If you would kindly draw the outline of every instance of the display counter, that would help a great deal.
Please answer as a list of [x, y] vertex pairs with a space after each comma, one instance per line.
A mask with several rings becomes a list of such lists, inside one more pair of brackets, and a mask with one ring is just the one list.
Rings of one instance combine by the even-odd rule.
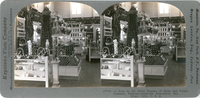
[[176, 60], [177, 62], [179, 58], [186, 58], [186, 47], [180, 47], [176, 46]]
[[147, 75], [154, 76], [165, 76], [168, 66], [167, 63], [168, 65], [168, 59], [167, 59], [162, 55], [155, 56], [151, 55], [153, 56], [146, 56], [145, 59], [146, 59], [145, 64], [145, 75], [149, 76]]
[[81, 70], [81, 63], [82, 59], [81, 61], [77, 56], [73, 54], [72, 56], [63, 55], [59, 56], [59, 61], [60, 59], [59, 66], [59, 76], [71, 76], [78, 77]]
[[45, 87], [48, 88], [49, 86], [49, 80], [52, 79], [52, 71], [51, 73], [52, 69], [50, 68], [52, 68], [51, 64], [49, 62], [48, 57], [44, 57], [43, 59], [14, 59], [15, 70], [14, 71], [15, 76], [14, 77], [15, 80], [32, 81], [44, 81], [45, 83]]
[[101, 58], [101, 79], [112, 80], [126, 80], [131, 81], [131, 87], [134, 87], [135, 77], [136, 77], [134, 66], [135, 66], [134, 64], [134, 60], [133, 56], [130, 56], [130, 58]]

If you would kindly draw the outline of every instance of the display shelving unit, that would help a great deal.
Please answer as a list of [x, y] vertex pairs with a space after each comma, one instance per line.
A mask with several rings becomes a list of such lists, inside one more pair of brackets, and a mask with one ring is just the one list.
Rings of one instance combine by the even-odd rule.
[[[185, 30], [186, 27], [184, 22], [183, 24], [179, 24], [179, 28], [176, 30], [175, 28], [174, 35], [176, 35], [176, 39], [175, 37], [174, 41], [176, 49], [176, 61], [178, 61], [178, 58], [186, 58], [186, 49], [185, 45], [186, 47], [185, 43], [186, 37], [185, 39], [186, 33], [186, 28]], [[183, 42], [180, 42], [181, 41]]]
[[51, 66], [49, 63], [48, 57], [44, 57], [43, 59], [14, 59], [15, 65], [15, 75], [14, 79], [16, 80], [31, 81], [44, 81], [45, 83], [45, 87], [48, 88], [49, 86], [49, 81], [51, 74], [50, 70]]
[[181, 40], [185, 40], [184, 30], [185, 26], [185, 23], [179, 24], [181, 23], [177, 23], [173, 24], [174, 28], [172, 29], [173, 35], [174, 36], [176, 37], [172, 40], [174, 40], [174, 45], [178, 45], [176, 44]]
[[176, 46], [176, 61], [178, 61], [178, 58], [186, 58], [186, 47], [180, 47]]
[[157, 26], [158, 30], [158, 34], [157, 34], [161, 42], [166, 43], [169, 41], [170, 37], [174, 36], [173, 35], [172, 33], [173, 33], [171, 30], [171, 26], [170, 28], [169, 23], [167, 23], [164, 25], [159, 24], [158, 28]]
[[100, 57], [100, 49], [96, 47], [89, 47], [89, 61], [91, 61], [91, 59], [100, 59], [101, 55]]
[[130, 56], [130, 58], [101, 58], [101, 79], [110, 80], [126, 80], [131, 81], [131, 87], [134, 87], [134, 81], [135, 77], [134, 70], [134, 60], [133, 56]]

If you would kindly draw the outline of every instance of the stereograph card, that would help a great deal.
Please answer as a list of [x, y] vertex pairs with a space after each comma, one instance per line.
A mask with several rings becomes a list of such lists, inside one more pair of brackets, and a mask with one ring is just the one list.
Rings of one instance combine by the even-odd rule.
[[198, 97], [200, 92], [200, 70], [199, 72], [200, 64], [200, 29], [199, 19], [200, 13], [200, 0], [106, 0], [17, 0], [1, 0], [1, 12], [0, 16], [1, 30], [0, 58], [1, 70], [0, 89], [2, 97], [9, 98], [14, 97], [40, 97], [55, 98], [59, 97], [70, 98], [152, 98], [181, 97]]

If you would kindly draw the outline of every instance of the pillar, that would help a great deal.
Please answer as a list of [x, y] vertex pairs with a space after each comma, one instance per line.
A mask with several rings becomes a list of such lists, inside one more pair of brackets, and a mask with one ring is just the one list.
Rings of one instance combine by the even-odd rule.
[[53, 74], [53, 87], [52, 85], [53, 88], [60, 87], [59, 82], [59, 62], [57, 61], [51, 61]]
[[146, 86], [144, 76], [144, 70], [145, 72], [144, 66], [145, 68], [144, 63], [146, 61], [142, 60], [137, 60], [138, 68], [138, 79], [139, 77], [138, 87], [145, 87]]

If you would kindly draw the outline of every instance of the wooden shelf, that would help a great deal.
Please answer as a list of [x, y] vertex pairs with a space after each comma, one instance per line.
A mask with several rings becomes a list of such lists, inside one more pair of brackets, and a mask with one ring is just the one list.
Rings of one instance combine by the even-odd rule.
[[112, 28], [109, 28], [104, 26], [104, 29], [112, 30]]
[[43, 62], [44, 64], [45, 60], [44, 58], [44, 60], [40, 59], [14, 59], [14, 61], [23, 61], [30, 62], [28, 61], [33, 62]]
[[35, 73], [40, 74], [42, 73], [43, 75], [45, 72], [46, 71], [33, 70], [15, 70], [15, 74], [16, 74], [20, 73], [18, 74], [25, 72]]
[[36, 59], [14, 59], [14, 61], [26, 61], [26, 62], [30, 61], [34, 61]]
[[126, 60], [124, 61], [130, 60], [131, 62], [131, 58], [101, 58], [101, 60]]
[[23, 77], [15, 76], [15, 78], [13, 79], [18, 80], [31, 81], [46, 81], [46, 78], [41, 78], [37, 77], [39, 78], [31, 77]]
[[131, 77], [125, 77], [113, 76], [101, 76], [101, 79], [110, 80], [127, 80], [131, 81]]
[[[116, 80], [127, 80], [131, 81], [131, 71], [129, 70], [125, 70], [111, 69], [101, 69], [101, 79]], [[108, 76], [109, 72], [110, 72], [113, 71], [114, 73], [114, 75], [112, 76]], [[121, 75], [123, 76], [120, 76]]]

